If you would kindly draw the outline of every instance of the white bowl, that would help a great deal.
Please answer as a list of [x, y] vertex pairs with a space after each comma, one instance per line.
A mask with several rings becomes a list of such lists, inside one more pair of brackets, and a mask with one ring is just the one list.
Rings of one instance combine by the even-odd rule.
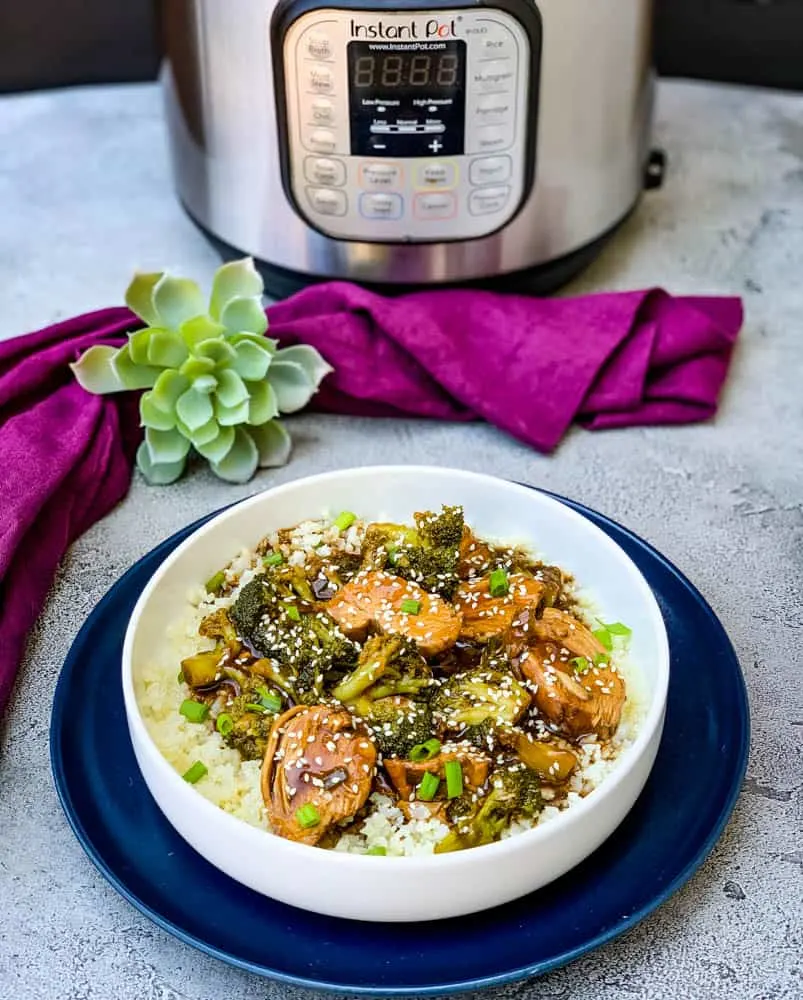
[[[212, 864], [236, 880], [269, 897], [321, 914], [373, 921], [431, 920], [467, 914], [508, 902], [548, 884], [587, 857], [615, 830], [636, 801], [653, 765], [663, 726], [669, 670], [668, 642], [663, 619], [649, 586], [628, 556], [596, 526], [561, 503], [538, 492], [488, 476], [440, 468], [404, 466], [351, 469], [294, 481], [251, 497], [210, 520], [175, 549], [150, 580], [135, 607], [125, 637], [122, 670], [127, 719], [136, 757], [147, 785], [163, 813], [181, 836]], [[145, 727], [135, 696], [134, 679], [171, 623], [184, 614], [188, 589], [209, 578], [243, 546], [251, 547], [268, 532], [330, 511], [351, 510], [366, 518], [409, 520], [415, 511], [439, 508], [441, 504], [463, 504], [466, 518], [480, 536], [518, 538], [575, 575], [582, 588], [592, 591], [606, 621], [624, 621], [633, 629], [630, 658], [643, 671], [646, 712], [635, 741], [620, 755], [617, 768], [590, 794], [557, 817], [532, 830], [486, 846], [446, 855], [402, 858], [355, 855], [304, 846], [260, 830], [218, 808], [187, 784], [162, 756]]]

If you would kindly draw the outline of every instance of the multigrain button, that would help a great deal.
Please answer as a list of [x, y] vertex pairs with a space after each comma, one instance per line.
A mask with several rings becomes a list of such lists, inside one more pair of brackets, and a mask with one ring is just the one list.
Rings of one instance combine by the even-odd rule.
[[419, 165], [417, 173], [417, 186], [421, 188], [434, 189], [442, 189], [454, 187], [456, 180], [456, 171], [453, 163], [436, 161], [431, 161]]
[[450, 192], [432, 192], [416, 194], [414, 205], [414, 213], [417, 218], [424, 220], [433, 220], [451, 218], [456, 214], [456, 200], [454, 194]]
[[473, 191], [469, 198], [469, 210], [472, 215], [494, 214], [504, 208], [509, 198], [510, 189], [507, 185], [503, 187], [484, 188]]
[[334, 152], [336, 145], [336, 138], [334, 133], [327, 129], [314, 129], [309, 136], [309, 145], [314, 149], [321, 152]]
[[505, 59], [492, 60], [485, 62], [480, 61], [471, 75], [471, 82], [475, 91], [484, 92], [503, 92], [511, 89], [514, 81], [514, 69], [513, 60]]
[[307, 51], [310, 56], [315, 59], [326, 60], [332, 58], [332, 45], [328, 37], [319, 33], [311, 33], [308, 38], [307, 43]]
[[478, 98], [474, 106], [474, 120], [477, 125], [483, 125], [500, 124], [511, 119], [513, 111], [513, 100], [512, 95], [500, 94], [491, 94]]
[[333, 88], [333, 75], [330, 69], [324, 65], [315, 64], [310, 67], [308, 75], [309, 86], [312, 91], [318, 93], [330, 93]]
[[399, 165], [388, 163], [366, 163], [361, 167], [360, 176], [361, 186], [370, 189], [390, 189], [399, 185], [401, 178], [401, 169]]
[[345, 215], [347, 207], [346, 195], [343, 191], [326, 188], [308, 188], [308, 196], [313, 208], [320, 214], [338, 216]]
[[338, 187], [346, 182], [346, 170], [345, 165], [342, 161], [326, 158], [306, 157], [304, 165], [306, 179], [313, 184]]
[[399, 219], [402, 213], [403, 203], [401, 196], [396, 193], [363, 193], [360, 198], [360, 211], [364, 218], [379, 219]]
[[334, 107], [331, 101], [323, 97], [317, 97], [310, 103], [310, 115], [311, 121], [315, 124], [331, 124], [334, 118]]
[[509, 156], [499, 156], [476, 159], [472, 162], [469, 169], [469, 179], [472, 185], [499, 184], [506, 181], [510, 178], [512, 170], [512, 162]]

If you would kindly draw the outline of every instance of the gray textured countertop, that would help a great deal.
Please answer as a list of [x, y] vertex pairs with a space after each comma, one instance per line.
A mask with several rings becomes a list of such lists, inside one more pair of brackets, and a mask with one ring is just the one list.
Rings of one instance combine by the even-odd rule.
[[[696, 582], [725, 623], [741, 659], [752, 704], [753, 743], [746, 787], [725, 834], [702, 870], [660, 910], [622, 939], [538, 981], [505, 990], [505, 996], [598, 1000], [730, 997], [776, 1000], [801, 996], [803, 828], [803, 685], [800, 681], [803, 593], [803, 97], [674, 82], [661, 87], [657, 138], [671, 156], [666, 188], [650, 195], [602, 259], [572, 290], [660, 285], [679, 293], [741, 293], [746, 298], [747, 322], [720, 416], [708, 426], [599, 433], [573, 432], [552, 458], [538, 456], [486, 426], [457, 427], [408, 421], [378, 422], [304, 416], [291, 421], [297, 450], [290, 466], [237, 489], [199, 470], [168, 490], [149, 489], [136, 478], [127, 500], [72, 547], [30, 643], [0, 746], [0, 996], [5, 1000], [248, 1000], [298, 997], [298, 992], [241, 973], [197, 953], [156, 928], [114, 892], [88, 862], [59, 810], [49, 771], [47, 733], [52, 695], [61, 662], [82, 621], [106, 589], [157, 540], [222, 504], [282, 480], [340, 466], [379, 462], [447, 462], [529, 481], [574, 497], [623, 522], [655, 544]], [[207, 282], [218, 261], [172, 200], [156, 88], [142, 85], [0, 99], [0, 336], [11, 336], [85, 310], [118, 303], [134, 268], [170, 268]]]

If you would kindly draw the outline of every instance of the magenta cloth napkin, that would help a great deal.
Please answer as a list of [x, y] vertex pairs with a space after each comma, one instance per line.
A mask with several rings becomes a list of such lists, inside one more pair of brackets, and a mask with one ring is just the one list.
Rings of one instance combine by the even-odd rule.
[[[313, 344], [335, 368], [312, 403], [320, 411], [373, 416], [406, 415], [454, 421], [484, 419], [542, 452], [552, 451], [575, 419], [592, 429], [705, 420], [714, 414], [743, 317], [741, 301], [735, 298], [675, 298], [659, 290], [564, 299], [537, 299], [473, 291], [428, 291], [390, 299], [342, 282], [311, 287], [269, 309], [270, 334], [283, 344]], [[94, 343], [121, 344], [125, 332], [142, 325], [127, 309], [113, 308], [82, 316], [0, 345], [0, 713], [6, 705], [28, 630], [37, 617], [58, 564], [70, 543], [115, 505], [128, 489], [139, 432], [135, 394], [96, 398], [77, 386], [67, 365]]]

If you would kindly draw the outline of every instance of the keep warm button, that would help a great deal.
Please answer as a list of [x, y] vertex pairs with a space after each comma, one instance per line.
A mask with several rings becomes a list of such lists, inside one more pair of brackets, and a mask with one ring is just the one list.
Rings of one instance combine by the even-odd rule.
[[485, 188], [471, 192], [469, 199], [469, 210], [472, 215], [484, 215], [497, 213], [505, 207], [510, 195], [510, 186]]

